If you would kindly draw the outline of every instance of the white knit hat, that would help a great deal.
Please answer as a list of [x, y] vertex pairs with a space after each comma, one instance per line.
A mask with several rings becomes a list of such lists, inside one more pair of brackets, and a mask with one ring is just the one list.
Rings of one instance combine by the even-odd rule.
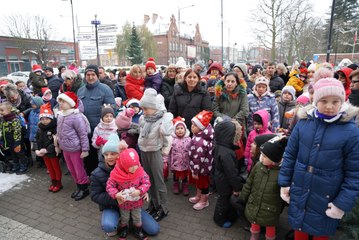
[[158, 110], [157, 97], [157, 92], [156, 90], [152, 88], [147, 88], [149, 89], [146, 89], [143, 96], [140, 101], [140, 107], [144, 107]]

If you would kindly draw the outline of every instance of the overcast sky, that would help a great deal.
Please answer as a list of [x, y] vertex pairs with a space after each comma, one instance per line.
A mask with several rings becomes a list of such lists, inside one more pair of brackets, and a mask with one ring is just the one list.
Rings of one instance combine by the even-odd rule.
[[[74, 13], [77, 17], [77, 22], [78, 26], [91, 26], [90, 22], [94, 19], [94, 14], [97, 14], [102, 24], [117, 24], [119, 28], [127, 21], [137, 24], [142, 24], [144, 14], [148, 14], [151, 18], [153, 13], [157, 13], [162, 19], [162, 23], [169, 23], [170, 16], [174, 14], [177, 20], [178, 9], [193, 5], [193, 7], [186, 8], [181, 10], [181, 29], [181, 33], [194, 31], [195, 24], [199, 22], [202, 39], [209, 41], [211, 46], [221, 45], [221, 30], [220, 26], [221, 22], [221, 0], [172, 0], [154, 0], [150, 1], [146, 0], [134, 0], [130, 1], [116, 0], [73, 0]], [[72, 41], [72, 29], [70, 1], [62, 0], [12, 0], [7, 2], [0, 17], [0, 19], [8, 14], [15, 13], [36, 15], [38, 14], [43, 16], [50, 21], [53, 27], [56, 31], [56, 38]], [[250, 18], [255, 13], [258, 0], [223, 0], [224, 12], [224, 46], [233, 46], [235, 42], [239, 47], [250, 42], [255, 43], [251, 28]], [[317, 0], [312, 2], [313, 6], [313, 15], [320, 16], [326, 19], [325, 13], [329, 11], [332, 0]], [[5, 34], [4, 25], [2, 24], [1, 34]], [[155, 25], [164, 28], [158, 21]], [[154, 27], [150, 19], [149, 27]], [[86, 28], [80, 28], [82, 32]]]

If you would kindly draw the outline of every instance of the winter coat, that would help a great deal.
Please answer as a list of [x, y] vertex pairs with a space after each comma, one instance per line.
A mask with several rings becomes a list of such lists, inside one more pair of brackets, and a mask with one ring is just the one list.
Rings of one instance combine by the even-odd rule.
[[277, 103], [273, 94], [269, 93], [267, 95], [260, 97], [258, 97], [254, 94], [249, 94], [248, 97], [249, 110], [248, 121], [248, 125], [247, 123], [248, 128], [247, 131], [249, 131], [253, 129], [253, 114], [257, 111], [263, 109], [267, 110], [269, 112], [270, 116], [269, 123], [270, 121], [269, 129], [273, 132], [275, 132], [279, 127], [279, 115]]
[[245, 159], [247, 159], [248, 163], [247, 170], [250, 171], [250, 170], [253, 166], [252, 156], [250, 151], [251, 147], [252, 142], [253, 143], [256, 136], [267, 134], [272, 134], [272, 133], [268, 128], [268, 123], [269, 115], [267, 111], [263, 109], [261, 110], [259, 110], [253, 114], [258, 114], [261, 118], [263, 123], [262, 125], [263, 127], [262, 128], [257, 130], [255, 129], [254, 129], [249, 133], [248, 138], [246, 144], [244, 155]]
[[107, 75], [105, 78], [101, 79], [99, 79], [100, 83], [107, 85], [112, 91], [114, 91], [114, 87], [115, 88], [113, 83], [109, 77]]
[[39, 109], [34, 109], [31, 111], [30, 112], [28, 118], [27, 129], [29, 136], [29, 140], [33, 142], [33, 141], [37, 140], [35, 139], [38, 128], [39, 119], [40, 109], [38, 108]]
[[123, 100], [122, 101], [128, 100], [127, 99], [125, 88], [125, 85], [121, 85], [118, 83], [117, 83], [114, 88], [114, 97], [119, 97]]
[[305, 84], [299, 77], [299, 72], [297, 70], [293, 70], [289, 75], [289, 79], [286, 85], [287, 86], [293, 86], [295, 89], [296, 90], [296, 94], [303, 92], [303, 88]]
[[88, 123], [84, 115], [75, 110], [74, 112], [70, 114], [65, 116], [61, 111], [58, 115], [57, 130], [57, 137], [59, 146], [63, 151], [72, 152], [76, 152], [80, 151], [82, 152], [89, 151], [88, 127]]
[[20, 145], [21, 146], [23, 142], [22, 132], [22, 128], [21, 123], [18, 117], [15, 113], [11, 113], [3, 116], [3, 120], [1, 123], [1, 134], [0, 134], [4, 149], [8, 149], [8, 148], [12, 149]]
[[99, 149], [101, 146], [96, 145], [96, 141], [97, 137], [100, 137], [104, 139], [105, 140], [107, 140], [110, 134], [111, 135], [113, 133], [117, 134], [117, 127], [114, 120], [110, 123], [108, 124], [103, 122], [102, 119], [101, 119], [99, 124], [98, 124], [94, 130], [92, 138], [92, 146], [95, 148]]
[[188, 129], [192, 128], [191, 127], [191, 119], [202, 110], [212, 111], [212, 105], [209, 93], [205, 90], [201, 88], [200, 83], [192, 92], [188, 92], [187, 88], [183, 83], [179, 83], [174, 86], [174, 93], [170, 103], [168, 111], [172, 113], [174, 117], [180, 116], [185, 118], [185, 122]]
[[192, 174], [197, 175], [209, 175], [212, 169], [213, 157], [212, 150], [213, 152], [213, 144], [214, 132], [210, 123], [206, 128], [198, 133], [193, 135], [191, 142], [190, 152], [189, 150], [190, 168]]
[[279, 75], [274, 74], [271, 78], [269, 84], [271, 92], [272, 93], [273, 93], [278, 90], [282, 90], [284, 86], [284, 82], [283, 79], [278, 76]]
[[77, 94], [79, 99], [81, 100], [84, 106], [84, 114], [87, 118], [90, 123], [91, 131], [95, 130], [94, 129], [100, 121], [101, 117], [101, 109], [104, 104], [110, 104], [114, 106], [115, 102], [113, 92], [109, 87], [104, 84], [100, 83], [100, 81], [96, 81], [95, 83], [91, 84], [87, 84], [79, 89]]
[[136, 201], [126, 201], [118, 206], [120, 207], [118, 208], [125, 210], [130, 210], [138, 208], [142, 208], [143, 204], [143, 200], [142, 196], [148, 191], [151, 185], [149, 176], [147, 175], [145, 171], [142, 171], [145, 173], [141, 176], [137, 177], [137, 178], [127, 182], [117, 182], [113, 179], [110, 177], [107, 182], [106, 186], [106, 190], [110, 196], [114, 199], [116, 199], [116, 194], [121, 191], [133, 187], [138, 190], [140, 190], [140, 199]]
[[52, 158], [57, 157], [56, 154], [55, 149], [54, 140], [53, 136], [56, 135], [56, 131], [57, 125], [56, 119], [52, 119], [50, 123], [48, 125], [44, 125], [40, 122], [38, 128], [36, 135], [37, 149], [34, 150], [39, 150], [43, 148], [44, 148], [48, 151], [47, 152], [44, 156]]
[[19, 106], [13, 106], [16, 107], [19, 111], [19, 112], [24, 114], [25, 118], [26, 119], [27, 119], [29, 114], [32, 109], [31, 102], [31, 97], [27, 96], [23, 91], [19, 90], [18, 91], [20, 99], [21, 97], [21, 102]]
[[103, 161], [99, 161], [98, 167], [91, 173], [91, 189], [90, 193], [91, 199], [91, 200], [99, 205], [99, 207], [100, 211], [104, 211], [103, 210], [108, 208], [113, 209], [118, 209], [118, 202], [114, 199], [107, 193], [106, 188], [107, 181], [110, 176], [110, 173], [113, 168], [109, 168]]
[[145, 89], [150, 88], [156, 89], [157, 93], [161, 93], [160, 92], [162, 81], [162, 77], [160, 72], [156, 72], [151, 76], [146, 76], [145, 79]]
[[41, 89], [48, 86], [48, 84], [49, 83], [45, 82], [45, 77], [43, 75], [39, 75], [41, 76], [35, 74], [33, 77], [31, 82], [32, 88], [34, 95], [40, 96], [42, 95], [42, 91]]
[[289, 72], [285, 73], [287, 74], [283, 74], [277, 75], [281, 78], [282, 78], [283, 81], [285, 85], [286, 85], [289, 79]]
[[137, 79], [133, 78], [129, 73], [127, 76], [126, 74], [126, 82], [125, 89], [126, 95], [128, 99], [134, 98], [138, 100], [140, 100], [142, 97], [144, 93], [145, 86], [144, 85], [145, 83], [143, 78], [139, 79]]
[[56, 100], [59, 93], [60, 88], [64, 82], [64, 80], [60, 78], [59, 79], [57, 75], [50, 76], [52, 77], [47, 78], [48, 84], [48, 88], [51, 90], [52, 94], [52, 98]]
[[238, 192], [242, 189], [243, 185], [243, 181], [238, 172], [238, 160], [236, 159], [236, 155], [234, 151], [233, 139], [234, 139], [236, 131], [234, 124], [229, 121], [224, 121], [226, 122], [221, 123], [216, 126], [215, 137], [216, 146], [214, 150], [214, 180], [217, 187], [217, 191], [219, 195], [224, 196], [230, 196], [233, 192]]
[[277, 226], [279, 221], [279, 217], [282, 209], [283, 202], [280, 196], [280, 187], [278, 184], [279, 167], [275, 167], [269, 168], [265, 166], [259, 161], [253, 168], [245, 185], [244, 185], [240, 194], [240, 198], [246, 203], [245, 211], [245, 215], [249, 222], [257, 224], [261, 226]]
[[310, 105], [300, 110], [298, 114], [300, 120], [296, 125], [292, 132], [287, 145], [278, 181], [280, 186], [285, 187], [290, 187], [290, 202], [288, 212], [289, 223], [293, 229], [302, 231], [314, 236], [329, 236], [335, 234], [339, 220], [330, 218], [325, 213], [328, 207], [328, 203], [332, 202], [337, 207], [345, 212], [349, 212], [353, 207], [359, 195], [359, 131], [353, 120], [354, 116], [358, 115], [359, 109], [350, 105], [344, 104], [341, 110], [344, 112], [340, 119], [330, 123], [320, 118], [316, 117], [314, 107]]
[[164, 77], [162, 83], [160, 91], [161, 95], [164, 97], [165, 101], [165, 104], [167, 110], [169, 107], [170, 102], [174, 92], [175, 78], [171, 79]]
[[248, 100], [246, 92], [244, 88], [237, 86], [233, 93], [238, 94], [237, 96], [233, 97], [229, 96], [223, 92], [219, 93], [217, 90], [222, 81], [218, 82], [216, 88], [216, 98], [213, 104], [213, 110], [215, 118], [225, 115], [235, 119], [240, 122], [242, 126], [245, 126], [247, 115], [248, 117]]
[[288, 129], [290, 123], [289, 118], [288, 120], [285, 116], [285, 113], [295, 108], [296, 104], [295, 101], [291, 101], [287, 103], [284, 103], [282, 97], [281, 99], [278, 103], [278, 107], [280, 123], [280, 128]]
[[342, 69], [337, 71], [337, 73], [342, 72], [345, 76], [346, 80], [345, 87], [344, 85], [346, 96], [346, 101], [351, 93], [351, 91], [350, 87], [351, 81], [349, 77], [351, 73], [353, 70], [350, 68], [345, 67], [347, 68], [342, 68]]
[[147, 137], [144, 136], [144, 132], [143, 129], [146, 121], [144, 116], [143, 115], [140, 119], [140, 134], [138, 140], [138, 145], [141, 151], [146, 152], [151, 152], [160, 150], [163, 146], [164, 142], [163, 136], [169, 136], [173, 132], [173, 128], [172, 121], [173, 117], [171, 113], [166, 112], [162, 117], [152, 124], [150, 131]]
[[189, 170], [189, 151], [191, 144], [191, 139], [189, 136], [189, 132], [187, 129], [186, 135], [181, 138], [179, 138], [175, 135], [173, 135], [172, 146], [169, 154], [170, 168], [171, 171], [182, 171]]
[[351, 104], [355, 106], [359, 107], [359, 90], [351, 90], [351, 93], [348, 98], [350, 103]]

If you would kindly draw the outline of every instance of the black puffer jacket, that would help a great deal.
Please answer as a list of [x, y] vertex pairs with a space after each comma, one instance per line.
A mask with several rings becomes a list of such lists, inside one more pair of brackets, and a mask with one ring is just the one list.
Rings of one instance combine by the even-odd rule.
[[175, 79], [174, 78], [172, 79], [165, 77], [163, 79], [161, 87], [160, 92], [163, 96], [165, 100], [165, 105], [167, 110], [170, 104], [171, 99], [174, 92]]
[[105, 208], [109, 208], [118, 209], [118, 205], [117, 201], [110, 197], [108, 193], [106, 191], [106, 184], [109, 177], [112, 169], [106, 166], [104, 162], [100, 161], [97, 168], [91, 173], [91, 191], [90, 195], [93, 202], [97, 203], [99, 206], [100, 211], [103, 211]]
[[283, 79], [278, 76], [279, 75], [274, 74], [274, 75], [270, 80], [269, 84], [271, 92], [273, 93], [278, 90], [282, 90], [284, 86], [284, 82]]
[[225, 195], [230, 196], [233, 191], [238, 192], [242, 189], [244, 181], [239, 175], [237, 168], [238, 162], [234, 149], [233, 140], [235, 136], [236, 130], [235, 126], [232, 122], [228, 121], [223, 121], [216, 125], [215, 130], [215, 137], [214, 135], [216, 145], [214, 153], [215, 170], [214, 177], [215, 182], [216, 186], [221, 186], [217, 188], [217, 190], [219, 195]]
[[185, 122], [188, 129], [192, 128], [191, 127], [191, 119], [202, 110], [212, 111], [212, 105], [209, 93], [201, 87], [200, 82], [197, 86], [192, 92], [188, 92], [187, 88], [183, 83], [179, 83], [174, 86], [174, 93], [169, 105], [168, 112], [171, 112], [175, 117], [180, 116], [185, 118]]
[[51, 158], [56, 157], [53, 134], [54, 136], [56, 133], [57, 124], [56, 119], [53, 119], [48, 125], [44, 125], [40, 123], [39, 122], [38, 129], [36, 136], [37, 146], [37, 150], [44, 148], [47, 150], [47, 153], [44, 155]]

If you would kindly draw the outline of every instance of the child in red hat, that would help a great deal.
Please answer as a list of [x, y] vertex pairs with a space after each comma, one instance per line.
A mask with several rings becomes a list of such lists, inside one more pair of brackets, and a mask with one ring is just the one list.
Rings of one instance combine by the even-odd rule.
[[142, 231], [141, 210], [143, 203], [143, 199], [148, 200], [148, 195], [146, 194], [151, 185], [149, 177], [139, 162], [139, 157], [135, 149], [131, 148], [122, 150], [123, 144], [120, 144], [120, 155], [113, 170], [111, 172], [106, 186], [106, 190], [110, 196], [118, 201], [121, 215], [119, 233], [120, 231], [120, 239], [126, 239], [128, 232], [128, 225], [131, 216], [135, 227], [135, 236], [139, 239], [148, 239]]
[[54, 136], [56, 133], [57, 123], [52, 112], [50, 102], [41, 106], [39, 115], [40, 123], [38, 124], [38, 128], [36, 136], [37, 146], [37, 150], [34, 151], [38, 157], [43, 157], [46, 166], [49, 172], [51, 184], [48, 191], [56, 193], [62, 189], [62, 185], [61, 181], [62, 175], [61, 168], [59, 162], [59, 158], [56, 154], [54, 142]]
[[189, 193], [188, 188], [188, 181], [189, 159], [189, 151], [191, 144], [191, 139], [189, 136], [189, 131], [186, 126], [184, 118], [178, 117], [173, 119], [174, 129], [172, 145], [171, 150], [169, 155], [170, 169], [173, 173], [173, 193], [178, 195], [179, 191], [179, 179], [183, 180], [182, 181], [182, 186], [181, 188], [184, 196], [188, 196]]
[[213, 149], [213, 143], [214, 132], [210, 122], [213, 116], [213, 112], [203, 110], [194, 117], [192, 119], [192, 123], [191, 130], [193, 134], [191, 142], [191, 147], [189, 153], [191, 175], [190, 176], [190, 182], [194, 183], [197, 189], [197, 194], [193, 197], [189, 198], [189, 201], [194, 204], [196, 204], [192, 207], [196, 210], [201, 210], [209, 206], [208, 200], [209, 194], [209, 187], [210, 175], [212, 167], [213, 157], [212, 153]]
[[160, 93], [160, 90], [162, 82], [162, 77], [161, 72], [157, 71], [156, 68], [155, 60], [153, 58], [149, 58], [145, 66], [146, 75], [145, 80], [145, 89], [149, 88], [153, 88], [158, 92], [156, 93]]

